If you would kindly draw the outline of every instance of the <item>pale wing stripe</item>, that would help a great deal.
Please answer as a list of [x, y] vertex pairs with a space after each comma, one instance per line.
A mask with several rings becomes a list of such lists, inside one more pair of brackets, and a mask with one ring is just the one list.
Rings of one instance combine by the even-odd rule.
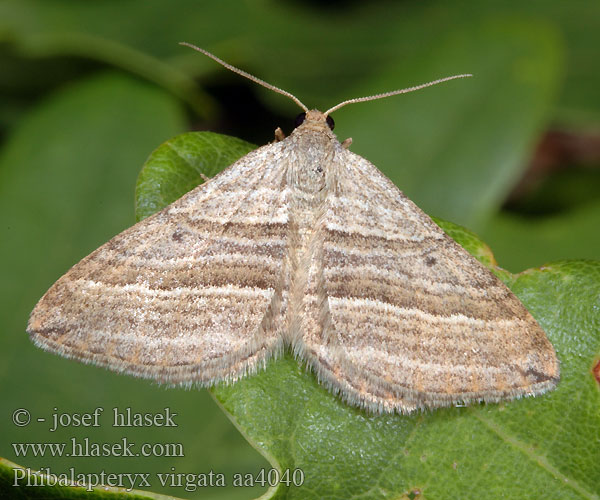
[[348, 234], [357, 234], [363, 237], [384, 237], [389, 241], [405, 241], [418, 242], [430, 239], [431, 234], [426, 233], [414, 234], [409, 237], [401, 237], [401, 235], [393, 235], [387, 234], [378, 228], [372, 227], [373, 228], [360, 227], [354, 224], [350, 224], [344, 221], [343, 217], [334, 216], [335, 218], [340, 220], [340, 222], [336, 223], [328, 221], [326, 224], [326, 228], [332, 231], [336, 231]]
[[430, 250], [438, 250], [436, 239], [429, 248], [421, 246], [403, 249], [401, 256], [394, 253], [388, 249], [374, 245], [366, 253], [365, 249], [356, 247], [351, 244], [353, 233], [346, 232], [343, 239], [332, 242], [328, 241], [324, 243], [324, 250], [330, 254], [346, 254], [349, 256], [354, 256], [365, 259], [387, 258], [391, 260], [398, 258], [407, 259], [413, 258], [426, 257]]
[[[271, 237], [267, 238], [260, 238], [257, 234], [257, 238], [240, 236], [230, 237], [223, 235], [218, 239], [218, 244], [224, 247], [236, 245], [236, 246], [252, 248], [265, 247], [284, 247], [288, 244], [284, 239]], [[212, 237], [212, 233], [209, 231], [199, 231], [195, 230], [188, 235], [201, 242], [202, 242]], [[254, 228], [249, 227], [247, 232], [251, 235]], [[264, 220], [262, 224], [255, 225], [259, 228], [264, 225]], [[187, 237], [188, 233], [181, 236]]]
[[[400, 365], [403, 359], [411, 359], [417, 361], [425, 359], [431, 362], [445, 359], [444, 354], [458, 360], [467, 360], [475, 366], [506, 366], [507, 357], [498, 359], [494, 338], [490, 338], [489, 329], [481, 329], [473, 331], [467, 330], [468, 326], [457, 324], [448, 325], [424, 324], [406, 320], [404, 325], [401, 321], [397, 322], [398, 328], [393, 328], [393, 324], [386, 325], [382, 328], [377, 324], [372, 324], [362, 329], [338, 331], [338, 338], [341, 345], [350, 345], [357, 349], [362, 349], [366, 346], [355, 339], [370, 335], [372, 340], [371, 352], [378, 352], [377, 363], [365, 363], [378, 367]], [[427, 331], [430, 325], [436, 336], [435, 342], [427, 341]], [[515, 360], [519, 359], [520, 353], [511, 347], [510, 351], [514, 356]], [[439, 361], [452, 371], [452, 365]], [[499, 334], [492, 337], [502, 337], [504, 332], [497, 330]], [[472, 348], [473, 340], [478, 347]]]
[[233, 205], [246, 195], [248, 200], [254, 200], [257, 204], [256, 208], [263, 208], [265, 211], [272, 210], [273, 206], [268, 204], [263, 206], [259, 205], [262, 201], [277, 199], [281, 198], [285, 190], [263, 186], [258, 186], [249, 193], [247, 189], [231, 190], [223, 191], [217, 196], [201, 200], [198, 204], [171, 207], [168, 211], [169, 214], [188, 214], [196, 212], [199, 207], [205, 209], [210, 208], [217, 209], [225, 204], [229, 205]]
[[[170, 258], [167, 260], [159, 258], [144, 258], [145, 270], [163, 271], [169, 269], [180, 270], [186, 264], [206, 265], [209, 264], [234, 264], [238, 267], [262, 267], [265, 271], [265, 275], [268, 268], [270, 271], [277, 270], [280, 260], [266, 255], [264, 256], [241, 253], [229, 254], [222, 254], [210, 256], [202, 255], [200, 259], [198, 256], [192, 255], [186, 257]], [[193, 270], [191, 266], [187, 266], [189, 270]]]
[[375, 314], [396, 315], [399, 317], [406, 316], [412, 318], [422, 319], [426, 321], [435, 323], [462, 324], [470, 326], [474, 324], [481, 328], [489, 328], [491, 324], [498, 327], [509, 328], [519, 324], [526, 324], [527, 322], [515, 318], [513, 319], [481, 320], [457, 313], [447, 316], [439, 316], [414, 308], [405, 308], [374, 300], [348, 297], [344, 298], [329, 297], [329, 302], [332, 307], [338, 308], [342, 311], [347, 308], [365, 309], [366, 308], [370, 310]]
[[411, 290], [417, 288], [416, 284], [422, 289], [436, 296], [446, 295], [452, 293], [481, 299], [490, 300], [489, 290], [481, 289], [474, 287], [467, 287], [453, 283], [429, 280], [406, 273], [399, 272], [398, 268], [393, 269], [385, 268], [380, 268], [374, 265], [368, 264], [350, 266], [346, 265], [329, 266], [325, 272], [326, 277], [333, 284], [336, 277], [346, 282], [351, 278], [359, 280], [363, 279], [367, 276], [376, 279], [384, 279], [389, 282], [391, 277], [395, 278], [399, 283], [394, 284], [394, 286], [406, 285], [404, 289]]
[[[230, 284], [222, 286], [210, 286], [198, 285], [194, 287], [179, 287], [175, 289], [162, 289], [152, 288], [144, 284], [136, 283], [123, 285], [111, 285], [110, 289], [120, 293], [129, 293], [149, 295], [160, 297], [177, 297], [184, 294], [193, 296], [224, 295], [229, 295], [241, 297], [249, 297], [253, 298], [258, 295], [269, 299], [272, 289], [265, 289], [257, 287], [241, 287]], [[107, 288], [105, 283], [90, 280], [80, 279], [76, 281], [90, 288], [96, 288], [101, 290]]]
[[[447, 375], [450, 370], [457, 372], [465, 372], [473, 375], [479, 378], [481, 375], [481, 366], [460, 364], [453, 364], [451, 368], [446, 364], [428, 362], [421, 359], [412, 359], [404, 357], [389, 355], [386, 362], [392, 365], [403, 366], [409, 369], [414, 367], [420, 371], [441, 376]], [[381, 352], [377, 351], [370, 347], [364, 348], [354, 348], [351, 359], [361, 360], [361, 364], [365, 364], [365, 360], [374, 359], [379, 361]], [[491, 366], [486, 366], [486, 378], [494, 378], [493, 375], [506, 373], [506, 366], [501, 366], [497, 367]]]
[[[151, 354], [151, 348], [164, 350], [168, 348], [182, 347], [188, 349], [194, 349], [209, 350], [207, 347], [207, 340], [200, 338], [196, 339], [182, 335], [178, 337], [167, 337], [159, 338], [144, 336], [137, 340], [144, 345], [144, 349]], [[130, 337], [126, 334], [114, 333], [101, 330], [95, 330], [93, 335], [98, 338], [97, 344], [101, 342], [115, 342], [124, 345], [132, 345]], [[222, 340], [221, 338], [216, 338], [213, 347], [218, 347]], [[235, 344], [242, 344], [244, 339], [239, 339]], [[222, 355], [228, 355], [229, 353], [223, 351]]]
[[[238, 223], [242, 223], [250, 225], [263, 223], [267, 215], [261, 215], [255, 216], [248, 216], [241, 218], [237, 218], [234, 220]], [[203, 220], [214, 223], [224, 225], [232, 221], [231, 216], [220, 217], [220, 216], [211, 217], [205, 214], [198, 218], [199, 220]], [[288, 222], [288, 214], [280, 213], [277, 215], [269, 215], [268, 217], [269, 221], [274, 223], [285, 224]], [[195, 220], [193, 217], [190, 217], [191, 222]]]
[[[400, 196], [398, 192], [398, 197], [393, 199], [396, 204], [401, 206], [405, 210], [401, 211], [388, 209], [378, 204], [376, 200], [374, 201], [369, 198], [359, 198], [342, 196], [330, 195], [330, 200], [333, 206], [339, 207], [343, 218], [346, 213], [365, 214], [378, 218], [378, 224], [386, 227], [392, 225], [397, 224], [399, 220], [398, 215], [402, 214], [402, 224], [410, 223], [412, 227], [417, 227], [421, 225], [422, 221], [420, 216]], [[357, 220], [357, 224], [360, 224], [361, 220]], [[338, 218], [334, 213], [334, 218]]]

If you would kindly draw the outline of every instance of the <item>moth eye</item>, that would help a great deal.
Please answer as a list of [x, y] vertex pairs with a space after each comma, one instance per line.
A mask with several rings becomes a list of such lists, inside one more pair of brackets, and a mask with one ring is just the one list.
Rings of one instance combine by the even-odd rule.
[[327, 116], [326, 121], [327, 124], [331, 130], [333, 130], [335, 126], [335, 123], [332, 117], [331, 116]]
[[305, 119], [307, 113], [303, 112], [296, 116], [294, 123], [294, 126], [297, 127], [303, 123]]

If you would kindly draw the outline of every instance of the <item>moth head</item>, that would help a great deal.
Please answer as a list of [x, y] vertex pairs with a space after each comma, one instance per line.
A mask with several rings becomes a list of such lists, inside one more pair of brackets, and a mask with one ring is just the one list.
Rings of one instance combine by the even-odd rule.
[[294, 122], [294, 129], [305, 123], [313, 123], [317, 124], [321, 123], [325, 123], [332, 132], [336, 124], [335, 123], [332, 117], [321, 112], [317, 110], [312, 110], [304, 112], [297, 115]]

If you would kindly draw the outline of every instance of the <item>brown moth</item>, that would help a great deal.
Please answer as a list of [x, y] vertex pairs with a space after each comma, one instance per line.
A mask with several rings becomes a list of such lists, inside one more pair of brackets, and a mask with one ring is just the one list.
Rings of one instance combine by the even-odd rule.
[[414, 410], [483, 401], [491, 402], [538, 394], [554, 388], [559, 379], [559, 364], [553, 348], [542, 329], [511, 291], [431, 220], [371, 163], [347, 149], [351, 141], [338, 142], [328, 115], [345, 104], [394, 95], [466, 75], [452, 77], [416, 87], [343, 102], [324, 113], [306, 108], [296, 97], [227, 64], [202, 49], [195, 48], [236, 72], [293, 99], [305, 111], [297, 128], [286, 139], [278, 129], [278, 141], [255, 150], [158, 213], [125, 230], [74, 266], [50, 288], [32, 311], [27, 330], [36, 346], [72, 358], [166, 383], [211, 385], [219, 381], [231, 382], [254, 372], [288, 348], [315, 371], [320, 381], [351, 404], [373, 411], [408, 413]]

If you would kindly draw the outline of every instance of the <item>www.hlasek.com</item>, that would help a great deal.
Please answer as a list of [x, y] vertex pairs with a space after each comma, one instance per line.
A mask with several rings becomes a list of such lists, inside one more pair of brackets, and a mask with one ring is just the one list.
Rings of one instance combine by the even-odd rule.
[[29, 456], [68, 457], [185, 457], [183, 444], [174, 442], [168, 443], [142, 443], [137, 445], [125, 436], [116, 442], [102, 443], [95, 442], [86, 437], [82, 439], [72, 438], [67, 442], [39, 443], [12, 443], [14, 454], [18, 457], [25, 457]]
[[[153, 484], [150, 473], [108, 473], [104, 471], [97, 473], [78, 473], [73, 467], [64, 473], [54, 474], [48, 467], [36, 471], [26, 468], [14, 468], [13, 486], [39, 487], [56, 486], [71, 486], [83, 488], [87, 491], [91, 491], [95, 488], [112, 487], [124, 488], [128, 491], [141, 488], [151, 488]], [[281, 472], [276, 469], [261, 469], [257, 474], [247, 473], [234, 473], [229, 483], [224, 473], [217, 473], [212, 470], [206, 473], [190, 473], [176, 472], [175, 468], [171, 466], [171, 472], [154, 474], [158, 483], [163, 487], [181, 487], [190, 493], [204, 487], [224, 487], [230, 485], [234, 487], [275, 486], [282, 484], [289, 486], [301, 486], [304, 481], [304, 473], [302, 469], [285, 469]]]

